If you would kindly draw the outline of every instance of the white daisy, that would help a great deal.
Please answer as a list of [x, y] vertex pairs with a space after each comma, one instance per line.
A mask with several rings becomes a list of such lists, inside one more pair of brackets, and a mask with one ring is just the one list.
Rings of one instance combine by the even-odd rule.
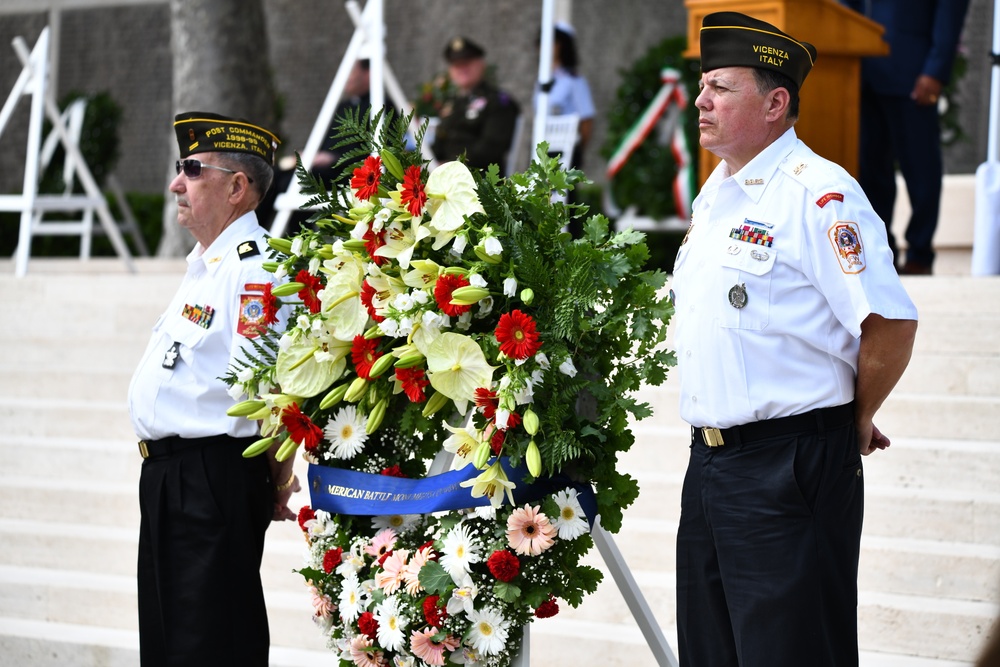
[[395, 514], [389, 515], [374, 516], [371, 521], [373, 529], [377, 532], [387, 528], [392, 528], [397, 535], [405, 534], [417, 527], [420, 518], [419, 514]]
[[398, 596], [393, 595], [386, 598], [375, 607], [373, 614], [378, 623], [377, 638], [379, 645], [388, 650], [397, 651], [404, 647], [406, 638], [405, 630], [410, 620], [400, 615]]
[[480, 561], [479, 546], [468, 532], [464, 524], [459, 524], [444, 537], [442, 550], [443, 554], [440, 561], [441, 565], [445, 568], [454, 579], [465, 573], [470, 572], [471, 565]]
[[357, 412], [355, 405], [348, 405], [339, 410], [326, 426], [324, 430], [326, 438], [330, 441], [332, 448], [323, 453], [325, 458], [351, 459], [363, 450], [367, 437], [365, 430], [365, 418]]
[[559, 513], [552, 522], [554, 527], [558, 530], [559, 539], [573, 540], [588, 532], [588, 527], [583, 510], [577, 498], [578, 494], [576, 489], [568, 488], [553, 495], [554, 499], [559, 508]]
[[364, 598], [362, 589], [359, 581], [357, 575], [352, 573], [345, 577], [343, 582], [339, 600], [340, 602], [340, 612], [344, 619], [349, 622], [353, 622], [357, 619], [364, 609]]
[[472, 643], [474, 649], [485, 656], [498, 654], [505, 648], [508, 635], [509, 621], [504, 619], [500, 612], [490, 607], [486, 607], [480, 611], [475, 610], [468, 615], [471, 626], [468, 638]]

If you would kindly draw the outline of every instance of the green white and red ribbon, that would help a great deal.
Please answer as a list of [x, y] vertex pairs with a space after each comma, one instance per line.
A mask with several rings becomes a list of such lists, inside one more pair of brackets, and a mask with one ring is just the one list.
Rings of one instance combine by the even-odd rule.
[[681, 117], [688, 100], [684, 87], [680, 84], [681, 74], [673, 69], [668, 68], [661, 71], [662, 87], [640, 117], [625, 135], [609, 160], [606, 175], [610, 180], [626, 163], [637, 148], [644, 142], [666, 112], [668, 127], [672, 127], [671, 140], [671, 151], [678, 168], [673, 187], [678, 218], [685, 219], [689, 217], [694, 186], [690, 155]]

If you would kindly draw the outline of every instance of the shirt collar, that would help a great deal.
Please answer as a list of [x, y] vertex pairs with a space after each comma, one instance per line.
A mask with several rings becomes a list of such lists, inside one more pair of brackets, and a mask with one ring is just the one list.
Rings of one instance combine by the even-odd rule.
[[208, 273], [214, 273], [236, 246], [249, 237], [254, 236], [258, 226], [258, 222], [254, 211], [250, 211], [239, 218], [227, 227], [223, 231], [211, 244], [208, 248], [204, 248], [199, 242], [187, 257], [189, 268], [194, 268], [194, 264], [200, 263]]
[[797, 137], [793, 126], [758, 154], [740, 170], [734, 174], [730, 174], [737, 186], [743, 190], [747, 197], [757, 203], [763, 194], [769, 181], [773, 178], [779, 166], [791, 151], [797, 142]]

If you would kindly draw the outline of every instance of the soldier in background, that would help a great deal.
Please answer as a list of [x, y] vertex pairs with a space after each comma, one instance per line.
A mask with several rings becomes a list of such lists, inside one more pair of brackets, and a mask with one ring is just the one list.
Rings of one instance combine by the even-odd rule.
[[454, 160], [464, 153], [469, 167], [484, 169], [493, 163], [502, 166], [511, 145], [520, 108], [515, 100], [485, 79], [486, 67], [484, 49], [467, 38], [457, 37], [450, 41], [444, 52], [444, 57], [448, 64], [448, 75], [456, 90], [455, 95], [444, 103], [432, 150], [437, 160], [442, 162]]

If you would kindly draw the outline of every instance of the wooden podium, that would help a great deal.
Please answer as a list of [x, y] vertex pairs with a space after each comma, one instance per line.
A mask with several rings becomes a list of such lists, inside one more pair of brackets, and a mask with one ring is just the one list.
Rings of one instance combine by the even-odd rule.
[[[795, 126], [799, 138], [818, 154], [837, 163], [857, 178], [860, 99], [860, 66], [862, 57], [888, 54], [890, 48], [882, 39], [883, 29], [881, 25], [832, 0], [684, 0], [689, 12], [687, 57], [700, 59], [700, 30], [704, 16], [717, 11], [737, 11], [770, 23], [795, 38], [813, 44], [818, 52], [816, 63], [806, 78], [800, 92], [801, 105], [799, 118]], [[702, 148], [699, 152], [699, 183], [704, 183], [720, 159]]]

